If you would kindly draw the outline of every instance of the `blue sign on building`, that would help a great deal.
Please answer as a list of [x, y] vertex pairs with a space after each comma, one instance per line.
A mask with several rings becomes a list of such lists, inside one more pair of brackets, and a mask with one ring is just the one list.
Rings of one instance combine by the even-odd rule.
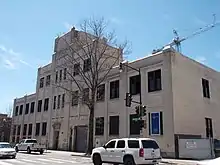
[[151, 113], [151, 134], [160, 134], [160, 113], [156, 112], [155, 113]]

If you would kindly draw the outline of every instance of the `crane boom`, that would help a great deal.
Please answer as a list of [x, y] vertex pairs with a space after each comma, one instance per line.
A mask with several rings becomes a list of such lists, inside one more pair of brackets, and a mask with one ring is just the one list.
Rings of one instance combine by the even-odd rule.
[[215, 18], [214, 16], [214, 20], [212, 24], [208, 25], [203, 28], [201, 28], [195, 32], [188, 36], [181, 38], [180, 39], [176, 31], [175, 30], [173, 31], [176, 36], [173, 40], [173, 41], [167, 44], [161, 48], [156, 50], [153, 50], [152, 54], [153, 52], [153, 54], [163, 50], [164, 48], [169, 46], [171, 47], [176, 46], [178, 52], [180, 52], [181, 42], [182, 42], [197, 35], [202, 33], [208, 31], [216, 26], [220, 25], [220, 22], [215, 22]]

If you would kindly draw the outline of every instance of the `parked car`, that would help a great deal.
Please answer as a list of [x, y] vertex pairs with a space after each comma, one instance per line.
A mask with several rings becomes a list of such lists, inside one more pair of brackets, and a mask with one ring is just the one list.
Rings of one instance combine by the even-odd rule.
[[0, 142], [0, 157], [3, 158], [5, 157], [14, 158], [12, 159], [16, 158], [16, 154], [15, 150], [9, 143], [5, 142]]
[[121, 164], [129, 165], [140, 164], [156, 164], [160, 162], [161, 158], [160, 149], [157, 143], [154, 139], [146, 138], [123, 138], [119, 139], [115, 139], [111, 140], [107, 143], [101, 147], [95, 148], [93, 149], [91, 157], [94, 164], [95, 165], [102, 165], [102, 163]]
[[23, 151], [27, 151], [27, 153], [31, 153], [32, 151], [35, 152], [40, 152], [40, 154], [44, 154], [43, 153], [46, 148], [46, 146], [38, 143], [36, 139], [23, 139], [20, 143], [16, 144], [15, 149], [16, 152]]

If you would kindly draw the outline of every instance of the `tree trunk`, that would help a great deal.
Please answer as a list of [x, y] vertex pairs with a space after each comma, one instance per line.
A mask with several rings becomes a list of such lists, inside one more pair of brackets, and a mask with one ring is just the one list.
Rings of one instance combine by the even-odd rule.
[[87, 142], [88, 146], [87, 144], [87, 150], [86, 154], [90, 155], [92, 153], [93, 147], [93, 139], [94, 125], [94, 103], [89, 109], [89, 131], [88, 144]]

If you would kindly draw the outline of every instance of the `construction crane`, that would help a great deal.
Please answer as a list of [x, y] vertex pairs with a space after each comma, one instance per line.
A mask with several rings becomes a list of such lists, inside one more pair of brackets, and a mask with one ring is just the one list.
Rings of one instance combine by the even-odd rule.
[[201, 28], [197, 31], [188, 36], [181, 38], [179, 36], [176, 30], [173, 30], [173, 32], [175, 36], [175, 37], [172, 42], [166, 45], [159, 49], [153, 50], [152, 54], [154, 54], [161, 51], [166, 47], [171, 47], [175, 46], [176, 51], [181, 52], [181, 42], [182, 42], [197, 35], [207, 31], [219, 25], [220, 25], [220, 22], [216, 22], [216, 18], [214, 13], [213, 15], [214, 19], [213, 18], [213, 23], [202, 28]]

